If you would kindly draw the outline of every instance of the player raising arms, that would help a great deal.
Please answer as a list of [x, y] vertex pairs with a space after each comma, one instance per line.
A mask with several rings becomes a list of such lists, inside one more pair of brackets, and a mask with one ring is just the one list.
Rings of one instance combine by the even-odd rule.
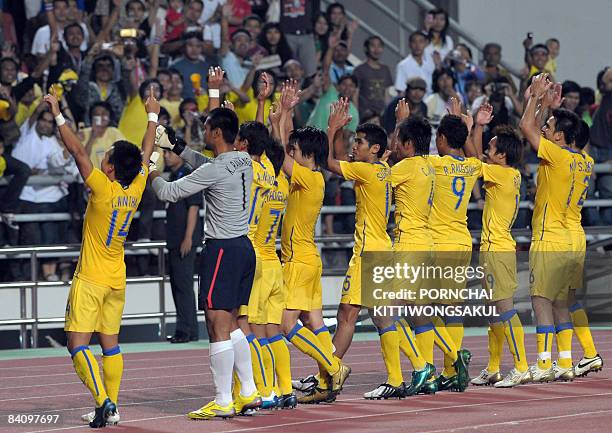
[[584, 264], [586, 252], [586, 240], [584, 230], [581, 223], [581, 210], [586, 198], [594, 166], [594, 160], [584, 149], [589, 140], [589, 127], [584, 121], [580, 121], [580, 129], [572, 146], [574, 151], [579, 152], [579, 156], [576, 168], [576, 183], [570, 201], [567, 216], [567, 220], [571, 236], [574, 263], [570, 268], [571, 272], [568, 301], [574, 332], [584, 352], [584, 356], [574, 368], [575, 376], [586, 376], [589, 372], [600, 371], [603, 366], [603, 360], [597, 351], [591, 334], [586, 313], [581, 304], [576, 299], [576, 291], [582, 287]]
[[[65, 316], [65, 329], [68, 339], [67, 346], [78, 376], [93, 395], [96, 405], [95, 412], [84, 417], [92, 428], [105, 427], [107, 423], [118, 423], [117, 403], [123, 368], [123, 361], [118, 341], [118, 337], [125, 300], [126, 272], [124, 258], [124, 244], [133, 216], [137, 209], [146, 185], [149, 160], [152, 154], [160, 105], [154, 97], [152, 88], [145, 105], [149, 120], [142, 144], [142, 154], [137, 146], [126, 141], [117, 141], [106, 153], [100, 168], [94, 167], [81, 141], [66, 123], [55, 95], [46, 95], [45, 100], [49, 105], [54, 116], [62, 139], [68, 151], [74, 158], [81, 175], [91, 192], [84, 219], [82, 244], [79, 259], [70, 289]], [[93, 332], [97, 332], [103, 352], [103, 365], [104, 381], [101, 380], [98, 364], [89, 347], [89, 343]]]
[[[571, 262], [568, 258], [572, 247], [572, 241], [568, 228], [567, 217], [568, 207], [574, 187], [574, 180], [577, 160], [569, 148], [579, 129], [579, 120], [576, 114], [565, 109], [553, 109], [544, 126], [540, 128], [536, 112], [539, 103], [542, 111], [547, 110], [553, 85], [547, 73], [536, 76], [527, 92], [528, 100], [519, 126], [540, 160], [537, 176], [537, 188], [532, 220], [532, 238], [529, 256], [531, 297], [536, 320], [538, 359], [537, 364], [530, 367], [533, 381], [542, 382], [554, 380], [556, 375], [552, 367], [551, 358], [552, 338], [556, 331], [559, 356], [558, 364], [560, 378], [573, 379], [571, 355], [572, 326], [567, 308], [568, 284]], [[554, 92], [560, 97], [560, 86], [555, 86]], [[556, 308], [553, 315], [553, 304]]]
[[[489, 341], [489, 363], [479, 376], [470, 381], [475, 385], [488, 385], [493, 384], [497, 387], [512, 387], [531, 381], [524, 346], [524, 332], [519, 316], [514, 308], [513, 297], [518, 285], [516, 266], [516, 243], [512, 237], [511, 230], [517, 215], [520, 195], [521, 175], [517, 168], [522, 158], [522, 142], [517, 132], [509, 126], [500, 126], [495, 129], [493, 138], [489, 141], [486, 157], [483, 153], [482, 136], [484, 128], [492, 119], [493, 107], [485, 102], [480, 108], [475, 119], [475, 126], [472, 133], [474, 148], [466, 147], [466, 154], [487, 160], [482, 165], [482, 176], [485, 183], [486, 197], [482, 218], [482, 229], [480, 249], [480, 265], [484, 267], [483, 288], [490, 291], [492, 303], [501, 316], [490, 322], [488, 333]], [[500, 366], [505, 338], [514, 359], [514, 368], [502, 379]]]

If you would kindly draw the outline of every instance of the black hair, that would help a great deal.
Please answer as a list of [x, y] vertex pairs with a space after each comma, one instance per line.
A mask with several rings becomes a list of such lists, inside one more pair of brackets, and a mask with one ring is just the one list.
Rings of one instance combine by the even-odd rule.
[[549, 52], [549, 50], [547, 46], [541, 43], [540, 43], [533, 45], [529, 51], [531, 53], [538, 49], [542, 49], [546, 51], [547, 55]]
[[212, 110], [208, 115], [206, 120], [210, 126], [211, 130], [220, 129], [222, 133], [223, 140], [229, 144], [235, 143], [234, 142], [239, 129], [239, 123], [238, 118], [235, 112], [226, 108], [220, 107]]
[[432, 131], [431, 126], [427, 119], [422, 118], [420, 117], [412, 116], [406, 119], [405, 119], [399, 124], [398, 137], [401, 143], [408, 141], [411, 141], [415, 149], [415, 155], [428, 155], [429, 153]]
[[55, 3], [61, 2], [67, 4], [65, 5], [69, 5], [69, 4], [68, 0], [53, 0], [53, 5], [55, 5]]
[[118, 182], [126, 189], [133, 181], [139, 173], [142, 165], [142, 156], [139, 148], [135, 145], [125, 140], [120, 140], [113, 143], [112, 151], [109, 157], [109, 163], [114, 166], [115, 176]]
[[285, 151], [281, 144], [278, 141], [271, 137], [269, 137], [265, 151], [268, 158], [271, 162], [274, 169], [275, 175], [278, 176], [281, 170], [284, 161], [285, 155]]
[[358, 126], [355, 133], [365, 133], [365, 139], [368, 141], [370, 149], [374, 144], [379, 144], [380, 147], [376, 157], [380, 158], [382, 157], [387, 147], [388, 140], [387, 135], [384, 129], [377, 125], [370, 123], [365, 123]]
[[170, 76], [174, 75], [178, 75], [182, 77], [182, 73], [177, 69], [173, 67], [169, 68], [168, 67], [167, 71], [170, 75]]
[[276, 91], [277, 85], [277, 78], [275, 73], [271, 70], [259, 70], [255, 72], [252, 87], [255, 97], [257, 97], [257, 89], [260, 78], [264, 72], [271, 76], [273, 80], [273, 86], [272, 91], [267, 99], [273, 100]]
[[358, 86], [358, 81], [356, 77], [354, 75], [350, 74], [346, 74], [344, 75], [338, 79], [338, 85], [342, 83], [343, 81], [348, 79], [352, 81], [355, 85], [357, 88]]
[[[293, 53], [291, 49], [284, 33], [281, 28], [279, 23], [266, 23], [263, 27], [258, 37], [257, 42], [271, 54], [278, 54], [281, 58], [282, 65], [288, 60], [293, 59]], [[280, 33], [280, 37], [279, 41], [277, 45], [273, 47], [268, 41], [267, 36], [267, 32], [272, 29], [277, 29]]]
[[203, 36], [202, 32], [192, 31], [191, 31], [183, 34], [182, 39], [184, 41], [186, 41], [193, 38], [198, 39], [201, 43], [203, 40]]
[[112, 65], [113, 70], [114, 68], [114, 61], [113, 57], [109, 54], [102, 54], [102, 55], [96, 58], [93, 63], [92, 70], [94, 77], [97, 72], [98, 64], [103, 61], [109, 61]]
[[438, 128], [437, 133], [443, 135], [452, 149], [461, 149], [464, 145], [467, 139], [468, 135], [467, 127], [459, 116], [449, 114], [443, 117]]
[[456, 44], [455, 48], [460, 47], [462, 47], [467, 51], [471, 61], [472, 59], [473, 61], [473, 56], [472, 51], [470, 47], [463, 43], [459, 43], [457, 44]]
[[313, 22], [314, 24], [318, 21], [320, 17], [324, 18], [327, 24], [328, 28], [327, 32], [323, 35], [319, 35], [315, 33], [315, 39], [319, 44], [322, 53], [324, 54], [327, 50], [329, 46], [329, 36], [331, 32], [331, 27], [328, 16], [324, 13], [320, 12], [316, 16]]
[[166, 75], [171, 76], [171, 73], [169, 69], [165, 68], [159, 68], [157, 72], [157, 77], [159, 77], [159, 75]]
[[257, 15], [253, 14], [246, 17], [242, 20], [242, 27], [245, 27], [247, 21], [255, 20], [259, 22], [261, 24], [263, 23], [262, 18]]
[[160, 111], [158, 117], [160, 118], [163, 116], [169, 117], [168, 118], [171, 122], [172, 120], [172, 118], [170, 114], [166, 108], [162, 107], [160, 107]]
[[269, 133], [265, 125], [257, 121], [248, 121], [240, 125], [238, 132], [238, 140], [247, 140], [247, 150], [250, 155], [261, 156], [266, 149], [269, 138]]
[[141, 0], [128, 0], [125, 7], [126, 13], [128, 10], [128, 8], [131, 4], [136, 3], [140, 4], [146, 12], [146, 10], [147, 8]]
[[154, 83], [158, 85], [160, 89], [160, 95], [163, 95], [164, 90], [163, 87], [160, 82], [157, 78], [149, 78], [142, 82], [140, 86], [139, 87], [139, 95], [143, 101], [144, 102], [148, 96], [148, 92], [151, 85], [152, 84]]
[[[436, 8], [429, 11], [428, 10], [428, 14], [435, 16], [436, 15], [443, 14], [445, 18], [445, 25], [440, 34], [440, 38], [443, 48], [446, 44], [446, 36], [449, 25], [450, 25], [448, 12], [442, 8]], [[430, 41], [433, 39], [433, 29], [430, 29], [427, 36]]]
[[584, 149], [588, 143], [590, 139], [590, 129], [588, 125], [584, 120], [580, 120], [579, 124], [578, 131], [575, 138], [575, 144], [580, 150]]
[[581, 88], [580, 93], [580, 104], [581, 106], [588, 105], [589, 107], [595, 103], [595, 93], [594, 89], [585, 86]]
[[496, 154], [506, 154], [506, 163], [511, 166], [516, 168], [521, 164], [523, 155], [523, 144], [521, 139], [516, 130], [508, 125], [501, 125], [496, 127], [493, 131], [494, 136], [497, 137], [496, 146]]
[[105, 109], [109, 114], [109, 119], [111, 119], [111, 123], [114, 116], [113, 110], [111, 104], [106, 101], [98, 101], [93, 103], [90, 107], [89, 114], [90, 122], [94, 122], [92, 120], [93, 116], [93, 112], [96, 108], [101, 107]]
[[343, 4], [338, 2], [330, 3], [326, 10], [326, 15], [329, 17], [333, 9], [338, 8], [340, 8], [342, 11], [344, 15], [346, 13], [345, 8]]
[[179, 105], [179, 115], [182, 117], [185, 111], [185, 106], [190, 103], [195, 104], [197, 108], [197, 101], [193, 98], [186, 98], [182, 100]]
[[562, 132], [564, 136], [565, 142], [567, 144], [574, 142], [579, 129], [579, 124], [580, 120], [577, 115], [573, 112], [564, 108], [560, 108], [553, 110], [552, 114], [555, 119], [555, 132]]
[[385, 46], [384, 42], [381, 37], [376, 35], [372, 35], [365, 40], [363, 44], [364, 50], [364, 51], [368, 52], [369, 50], [370, 43], [375, 40], [381, 41], [380, 42], [383, 47]]
[[487, 51], [491, 48], [497, 48], [500, 52], [502, 49], [502, 48], [500, 44], [493, 42], [488, 42], [490, 43], [486, 43], [483, 48], [483, 53]]
[[54, 117], [50, 110], [46, 108], [40, 112], [37, 117], [37, 122], [42, 119], [45, 114], [47, 113], [51, 115], [52, 119], [51, 118], [52, 128], [53, 134], [55, 134], [57, 126], [56, 121], [55, 123]]
[[600, 71], [599, 71], [596, 78], [597, 88], [601, 93], [604, 93], [605, 89], [605, 84], [604, 86], [603, 78], [605, 74], [610, 67], [608, 66], [607, 66]]
[[569, 80], [567, 80], [562, 83], [562, 96], [564, 96], [568, 93], [580, 93], [581, 89], [581, 87], [576, 82]]
[[71, 28], [78, 28], [81, 32], [82, 36], [85, 37], [85, 34], [80, 24], [76, 22], [74, 22], [65, 26], [63, 30], [64, 39], [66, 39], [67, 31]]
[[427, 41], [428, 37], [425, 33], [424, 33], [421, 31], [413, 31], [409, 36], [409, 43], [411, 43], [414, 37], [419, 36], [420, 36], [426, 39]]
[[455, 86], [456, 82], [456, 80], [454, 72], [449, 68], [444, 67], [440, 69], [436, 69], [433, 73], [432, 78], [432, 92], [435, 93], [439, 92], [438, 79], [444, 75], [447, 75], [452, 79], [453, 83], [453, 87]]
[[327, 160], [328, 152], [328, 142], [327, 135], [321, 130], [317, 128], [308, 126], [291, 131], [289, 138], [289, 146], [295, 145], [297, 143], [299, 146], [302, 154], [306, 157], [313, 156], [316, 165], [323, 167]]

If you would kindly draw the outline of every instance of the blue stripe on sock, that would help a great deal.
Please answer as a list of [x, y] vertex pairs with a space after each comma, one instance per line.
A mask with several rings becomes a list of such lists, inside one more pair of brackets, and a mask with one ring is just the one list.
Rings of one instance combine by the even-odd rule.
[[268, 338], [268, 343], [272, 343], [276, 342], [280, 340], [282, 340], [283, 336], [280, 334], [278, 334], [272, 337]]
[[268, 345], [269, 341], [269, 340], [265, 338], [260, 338], [262, 339], [258, 339], [258, 341], [260, 345], [262, 348], [267, 345]]
[[252, 333], [247, 336], [246, 337], [247, 341], [249, 344], [256, 339], [256, 336]]
[[103, 349], [103, 356], [112, 356], [121, 353], [120, 346], [118, 345], [114, 347], [105, 351]]
[[425, 325], [415, 327], [414, 332], [415, 330], [415, 335], [417, 335], [434, 329], [434, 326], [432, 322], [429, 323]]
[[[512, 341], [514, 348], [515, 353], [517, 358], [517, 361], [521, 362], [519, 351], [518, 351], [516, 342], [513, 330], [512, 322], [508, 320], [506, 320], [508, 323]], [[512, 310], [510, 311], [514, 311], [516, 310]]]
[[316, 350], [322, 356], [326, 363], [330, 366], [332, 365], [331, 361], [327, 358], [315, 344], [303, 336], [297, 333], [293, 335], [296, 336], [308, 344]]
[[87, 349], [82, 351], [85, 358], [89, 368], [90, 374], [94, 383], [95, 391], [96, 391], [96, 395], [99, 396], [99, 391], [93, 370], [93, 368], [88, 356], [87, 353], [89, 350], [88, 346]]
[[564, 330], [571, 329], [573, 329], [573, 325], [572, 322], [566, 322], [558, 325], [555, 328], [556, 333], [558, 333]]
[[541, 326], [536, 326], [536, 331], [538, 334], [545, 333], [553, 333], [555, 332], [555, 328], [554, 325], [543, 325]]
[[323, 332], [329, 332], [327, 327], [325, 325], [320, 328], [312, 332], [316, 335], [318, 335]]
[[512, 309], [510, 310], [505, 312], [500, 315], [500, 320], [504, 322], [508, 321], [518, 312], [514, 309]]
[[268, 386], [267, 385], [265, 377], [265, 371], [261, 355], [256, 345], [253, 344], [253, 340], [252, 339], [249, 343], [253, 348], [256, 354], [261, 372], [264, 384], [264, 386]]
[[434, 332], [442, 342], [449, 352], [452, 350], [450, 348], [444, 339], [440, 335], [434, 325], [433, 330]]
[[395, 325], [395, 324], [392, 325], [386, 328], [382, 329], [381, 328], [378, 332], [379, 336], [381, 336], [386, 333], [392, 331], [396, 331], [397, 329]]
[[286, 337], [289, 340], [291, 340], [297, 333], [302, 327], [299, 323], [296, 323], [296, 324], [289, 333]]
[[71, 357], [74, 358], [74, 357], [78, 352], [86, 350], [89, 350], [89, 346], [83, 345], [75, 348], [71, 351], [70, 352]]
[[271, 358], [272, 364], [273, 382], [273, 386], [276, 386], [276, 382], [275, 365], [275, 358], [272, 350], [271, 349], [269, 344], [268, 343], [265, 347], [268, 351]]
[[576, 302], [576, 303], [569, 307], [569, 312], [572, 313], [573, 313], [578, 310], [583, 308], [580, 302]]
[[407, 330], [401, 320], [397, 322], [399, 324], [411, 347], [414, 354], [418, 356], [417, 352], [412, 340], [412, 332]]

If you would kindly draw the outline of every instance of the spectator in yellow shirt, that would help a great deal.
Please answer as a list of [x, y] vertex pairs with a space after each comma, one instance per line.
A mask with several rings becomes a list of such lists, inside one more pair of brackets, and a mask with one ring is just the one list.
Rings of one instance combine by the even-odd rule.
[[155, 98], [159, 100], [163, 92], [163, 88], [160, 83], [156, 78], [144, 80], [140, 86], [137, 93], [130, 95], [124, 109], [119, 122], [119, 129], [128, 141], [140, 146], [142, 139], [146, 130], [148, 121], [146, 111], [144, 106], [144, 102], [148, 96], [149, 88], [153, 85], [154, 94]]
[[79, 131], [80, 138], [91, 160], [94, 167], [100, 168], [106, 152], [110, 149], [114, 142], [125, 139], [125, 137], [118, 128], [110, 126], [113, 115], [111, 105], [105, 101], [98, 101], [93, 104], [90, 110], [90, 119], [91, 127], [85, 128]]

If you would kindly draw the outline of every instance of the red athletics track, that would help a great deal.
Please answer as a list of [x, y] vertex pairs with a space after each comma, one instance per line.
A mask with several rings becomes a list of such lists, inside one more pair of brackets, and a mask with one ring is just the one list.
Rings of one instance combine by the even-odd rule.
[[[433, 396], [419, 396], [401, 400], [365, 401], [361, 394], [385, 380], [378, 341], [355, 342], [345, 358], [353, 372], [336, 403], [311, 406], [298, 406], [296, 410], [263, 411], [252, 417], [241, 417], [230, 420], [190, 421], [183, 415], [211, 400], [213, 392], [206, 349], [126, 354], [120, 405], [121, 425], [108, 428], [110, 432], [168, 432], [172, 433], [211, 432], [358, 432], [439, 432], [475, 430], [485, 432], [612, 432], [612, 376], [610, 368], [571, 383], [532, 384], [506, 390], [471, 387], [464, 393], [441, 392]], [[79, 416], [91, 409], [91, 398], [75, 375], [69, 359], [56, 357], [0, 362], [0, 432], [88, 431], [89, 427], [79, 424]], [[474, 353], [470, 374], [476, 376], [487, 361], [486, 337], [466, 337], [463, 344]], [[8, 425], [8, 414], [60, 414], [59, 424], [19, 426]], [[594, 335], [600, 354], [607, 360], [612, 359], [612, 331], [595, 331]], [[292, 351], [294, 377], [305, 375], [314, 371], [314, 364], [300, 353]], [[534, 335], [527, 335], [528, 353], [531, 360], [535, 359]], [[573, 352], [576, 363], [582, 353], [575, 341]], [[503, 371], [510, 369], [510, 354], [505, 353]], [[405, 371], [406, 381], [411, 376]]]

